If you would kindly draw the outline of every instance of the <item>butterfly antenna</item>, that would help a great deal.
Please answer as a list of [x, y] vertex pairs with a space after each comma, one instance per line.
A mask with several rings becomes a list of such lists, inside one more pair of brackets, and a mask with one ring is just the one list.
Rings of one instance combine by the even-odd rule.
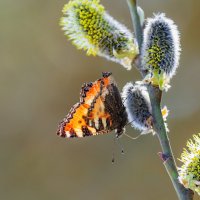
[[124, 100], [123, 98], [122, 104], [123, 102], [123, 106], [125, 102], [128, 98], [128, 95]]
[[111, 160], [112, 164], [114, 164], [115, 160], [115, 142], [116, 144], [115, 137], [113, 141], [112, 155], [112, 162]]
[[112, 160], [111, 161], [113, 165], [115, 161], [115, 155], [113, 151], [112, 158]]
[[113, 147], [112, 160], [112, 165], [115, 161], [115, 150], [116, 144], [117, 144], [121, 151], [121, 154], [124, 154], [124, 149], [122, 145], [119, 140], [120, 139], [115, 137], [113, 141]]
[[120, 138], [116, 138], [115, 136], [115, 141], [119, 148], [120, 148], [121, 152], [121, 154], [124, 154], [124, 149], [119, 139]]

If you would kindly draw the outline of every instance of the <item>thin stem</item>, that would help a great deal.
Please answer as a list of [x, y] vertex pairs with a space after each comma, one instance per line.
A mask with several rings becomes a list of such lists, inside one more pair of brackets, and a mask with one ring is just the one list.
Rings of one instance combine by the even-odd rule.
[[[127, 2], [131, 16], [133, 27], [138, 44], [139, 50], [140, 54], [141, 53], [141, 49], [143, 40], [143, 30], [141, 26], [140, 19], [140, 18], [137, 11], [137, 0], [127, 0]], [[133, 65], [135, 65], [135, 66], [139, 71], [141, 73], [142, 77], [145, 77], [147, 73], [146, 70], [141, 70], [141, 61], [140, 56], [139, 54], [135, 61], [133, 61]]]
[[[176, 192], [179, 199], [180, 200], [192, 200], [194, 195], [193, 191], [185, 188], [178, 180], [178, 173], [174, 157], [172, 151], [167, 133], [165, 127], [161, 111], [160, 103], [162, 98], [162, 91], [160, 91], [158, 87], [155, 87], [151, 85], [149, 85], [148, 89], [150, 97], [152, 109], [153, 123], [153, 127], [157, 135], [162, 149], [162, 153], [160, 154], [167, 172], [171, 180]], [[139, 16], [137, 12], [137, 1], [135, 0], [127, 0], [131, 15], [134, 29], [139, 46], [140, 52], [141, 52], [142, 39], [143, 35], [142, 28], [140, 24], [140, 21]], [[145, 73], [144, 73], [140, 71], [143, 77]], [[136, 66], [139, 70], [141, 66]], [[138, 61], [139, 65], [142, 62]]]
[[161, 158], [171, 180], [176, 192], [179, 199], [182, 200], [192, 200], [193, 198], [193, 192], [190, 190], [186, 189], [183, 185], [179, 183], [178, 178], [178, 173], [175, 161], [170, 144], [170, 143], [165, 127], [161, 111], [160, 102], [161, 102], [162, 94], [158, 87], [155, 87], [151, 85], [148, 87], [152, 108], [152, 110], [154, 130], [156, 131], [162, 150]]
[[142, 28], [140, 22], [140, 18], [137, 11], [137, 0], [127, 0], [127, 2], [130, 12], [133, 24], [133, 26], [136, 37], [139, 47], [140, 52], [141, 51], [141, 47], [143, 38], [143, 33]]

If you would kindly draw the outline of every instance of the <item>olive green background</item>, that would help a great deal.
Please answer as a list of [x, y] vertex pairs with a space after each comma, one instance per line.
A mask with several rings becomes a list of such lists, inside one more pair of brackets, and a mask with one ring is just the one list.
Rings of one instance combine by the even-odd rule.
[[[84, 52], [76, 50], [65, 37], [58, 24], [62, 8], [67, 1], [63, 0], [58, 1], [48, 0], [0, 0], [0, 7], [0, 200], [7, 200], [107, 200], [173, 200], [177, 198], [163, 165], [157, 154], [161, 150], [156, 136], [148, 135], [133, 141], [124, 136], [120, 141], [125, 149], [125, 155], [121, 155], [120, 150], [117, 145], [113, 145], [114, 133], [101, 136], [67, 140], [59, 137], [55, 134], [58, 122], [65, 116], [73, 104], [79, 100], [80, 87], [84, 82], [93, 81], [100, 77], [102, 71], [112, 71], [120, 89], [129, 81], [140, 80], [140, 75], [135, 69], [127, 71], [119, 65], [97, 57], [87, 57]], [[163, 104], [167, 105], [170, 111], [168, 122], [170, 131], [169, 135], [176, 159], [178, 158], [187, 140], [192, 134], [200, 132], [200, 68], [199, 64], [200, 54], [200, 31], [199, 24], [200, 14], [199, 10], [200, 1], [196, 0], [138, 0], [148, 17], [152, 16], [153, 12], [165, 12], [167, 16], [173, 19], [178, 26], [181, 33], [182, 52], [180, 66], [172, 82], [172, 87], [163, 97]], [[103, 4], [115, 18], [132, 29], [128, 8], [125, 0], [102, 0]], [[137, 136], [138, 132], [127, 126], [127, 133], [133, 136]], [[113, 150], [115, 154], [115, 164], [111, 163]]]

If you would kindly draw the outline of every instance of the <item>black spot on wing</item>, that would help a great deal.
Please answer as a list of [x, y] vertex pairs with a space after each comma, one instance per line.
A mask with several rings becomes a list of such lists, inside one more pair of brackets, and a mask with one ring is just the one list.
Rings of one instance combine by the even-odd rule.
[[92, 126], [92, 127], [96, 129], [94, 120], [91, 120]]
[[77, 137], [76, 133], [72, 127], [70, 130], [70, 138], [72, 138]]
[[103, 121], [102, 123], [102, 118], [99, 118], [98, 123], [99, 123], [99, 127], [98, 131], [104, 130]]
[[106, 120], [106, 128], [109, 129], [111, 128], [110, 124], [111, 125], [110, 123], [110, 119], [108, 117]]
[[82, 117], [87, 125], [89, 125], [89, 118], [86, 116], [82, 116]]
[[83, 137], [88, 136], [92, 136], [93, 135], [91, 131], [85, 126], [82, 127]]

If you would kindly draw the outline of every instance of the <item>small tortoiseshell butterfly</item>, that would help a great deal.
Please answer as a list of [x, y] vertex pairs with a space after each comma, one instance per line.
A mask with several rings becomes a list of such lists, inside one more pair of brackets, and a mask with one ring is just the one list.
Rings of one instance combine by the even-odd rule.
[[102, 75], [103, 77], [92, 83], [86, 83], [82, 86], [80, 94], [80, 102], [74, 105], [71, 109], [69, 113], [60, 123], [58, 127], [57, 134], [63, 137], [71, 138], [76, 137], [82, 137], [95, 135], [108, 133], [115, 129], [117, 138], [124, 132], [124, 128], [127, 123], [127, 114], [124, 106], [122, 102], [121, 96], [116, 84], [110, 72], [103, 72]]

